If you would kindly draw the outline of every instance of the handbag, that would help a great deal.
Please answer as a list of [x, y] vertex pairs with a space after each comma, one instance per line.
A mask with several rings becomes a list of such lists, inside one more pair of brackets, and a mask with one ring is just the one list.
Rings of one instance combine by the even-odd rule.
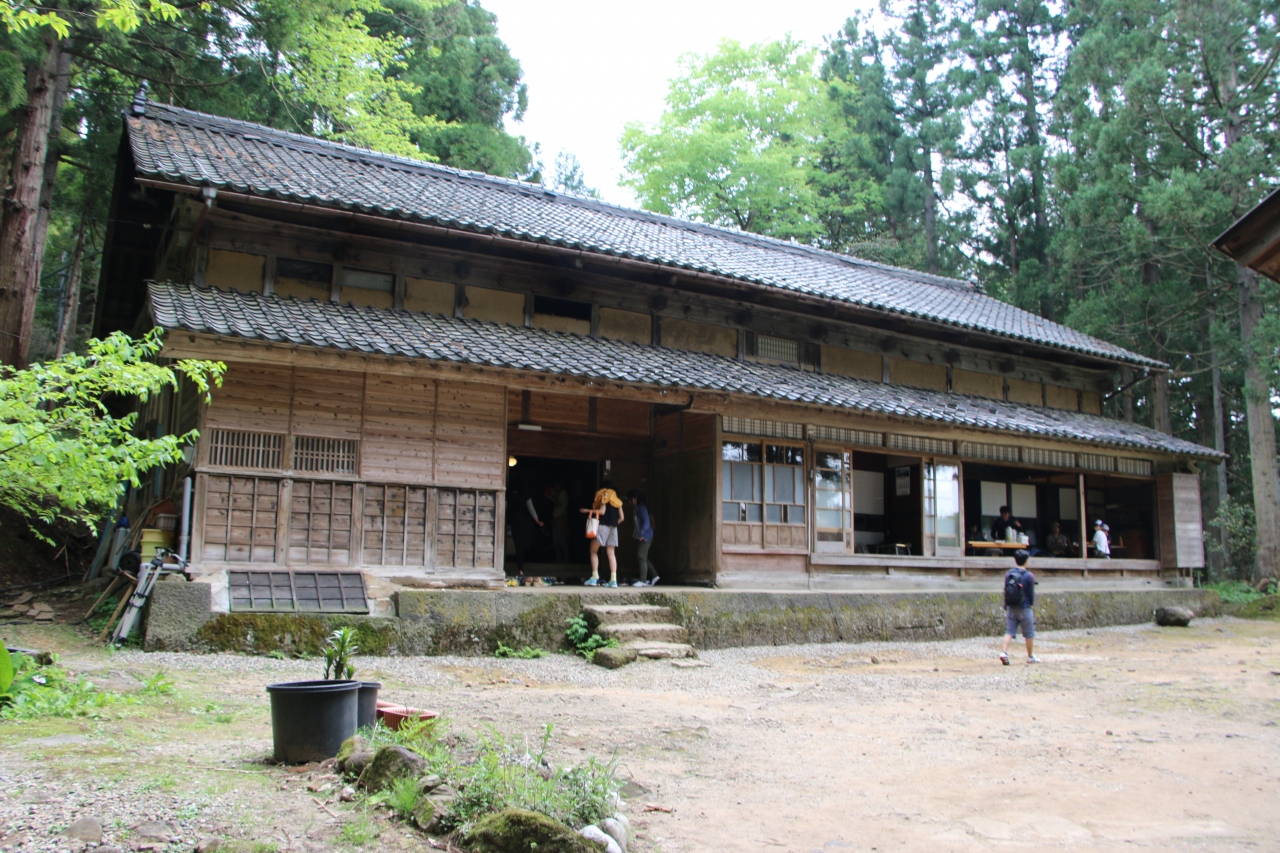
[[599, 522], [599, 514], [593, 511], [588, 514], [586, 525], [586, 532], [585, 534], [587, 539], [594, 539], [598, 536]]

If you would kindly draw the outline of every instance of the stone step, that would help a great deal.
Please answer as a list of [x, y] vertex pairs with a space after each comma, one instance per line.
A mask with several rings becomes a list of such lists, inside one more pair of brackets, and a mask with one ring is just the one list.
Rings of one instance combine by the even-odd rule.
[[616, 639], [623, 644], [640, 641], [655, 641], [671, 643], [686, 643], [688, 638], [687, 630], [682, 626], [664, 623], [624, 623], [618, 624], [606, 623], [598, 626], [597, 631], [601, 637]]
[[638, 641], [624, 644], [624, 647], [634, 649], [639, 659], [671, 659], [696, 658], [697, 654], [693, 647], [685, 643], [650, 641]]
[[662, 623], [671, 622], [671, 610], [667, 607], [652, 605], [625, 605], [583, 604], [582, 611], [593, 624]]

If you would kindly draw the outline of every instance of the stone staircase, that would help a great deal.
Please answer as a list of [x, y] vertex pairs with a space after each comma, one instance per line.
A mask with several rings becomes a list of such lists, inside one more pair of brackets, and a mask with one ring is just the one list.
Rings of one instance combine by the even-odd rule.
[[697, 658], [696, 652], [689, 642], [686, 628], [672, 622], [670, 608], [652, 605], [584, 604], [582, 610], [593, 631], [606, 639], [615, 638], [622, 647], [634, 649], [639, 658], [658, 659]]

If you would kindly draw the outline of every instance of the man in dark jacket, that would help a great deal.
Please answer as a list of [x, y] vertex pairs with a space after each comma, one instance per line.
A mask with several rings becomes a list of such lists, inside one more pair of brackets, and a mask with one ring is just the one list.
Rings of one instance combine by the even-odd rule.
[[1033, 655], [1033, 639], [1035, 634], [1033, 609], [1035, 594], [1035, 578], [1025, 567], [1030, 556], [1028, 551], [1019, 549], [1014, 554], [1016, 565], [1006, 573], [1004, 587], [1006, 622], [1006, 628], [1000, 659], [1003, 665], [1011, 665], [1008, 653], [1011, 643], [1020, 629], [1025, 640], [1028, 664], [1039, 663], [1039, 659]]

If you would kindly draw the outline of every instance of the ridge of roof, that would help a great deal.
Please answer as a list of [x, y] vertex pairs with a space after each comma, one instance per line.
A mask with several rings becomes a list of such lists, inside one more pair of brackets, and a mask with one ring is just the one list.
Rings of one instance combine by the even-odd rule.
[[704, 353], [396, 309], [375, 308], [153, 281], [149, 285], [149, 312], [154, 323], [161, 328], [384, 356], [458, 363], [660, 387], [737, 394], [898, 418], [951, 424], [963, 428], [1205, 458], [1220, 458], [1215, 451], [1142, 426], [1095, 415], [881, 383]]
[[984, 290], [971, 282], [868, 260], [818, 247], [719, 225], [698, 222], [556, 190], [534, 183], [377, 151], [350, 144], [278, 129], [245, 120], [229, 118], [148, 100], [142, 117], [153, 117], [152, 110], [170, 115], [175, 123], [204, 125], [207, 129], [240, 130], [243, 137], [269, 134], [279, 140], [263, 140], [326, 156], [342, 157], [362, 164], [404, 169], [411, 172], [461, 180], [489, 186], [499, 190], [536, 196], [634, 220], [690, 231], [801, 254], [832, 262], [881, 270], [922, 283], [983, 294]]

